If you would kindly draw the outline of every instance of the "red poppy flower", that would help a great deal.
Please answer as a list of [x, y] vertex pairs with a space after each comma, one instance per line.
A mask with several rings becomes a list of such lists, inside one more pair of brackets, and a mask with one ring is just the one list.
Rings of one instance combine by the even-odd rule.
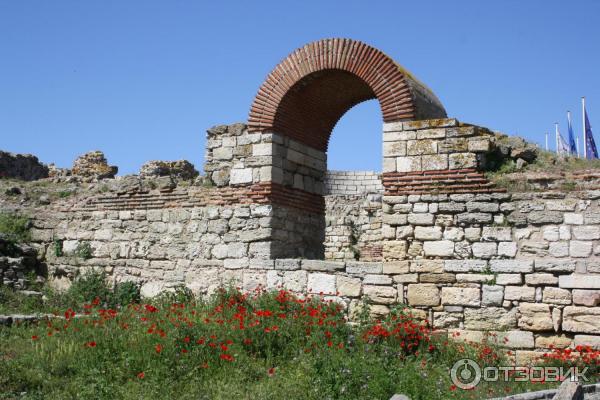
[[139, 379], [143, 379], [145, 377], [145, 373], [143, 372], [141, 372], [137, 374], [137, 376]]
[[158, 353], [161, 353], [162, 349], [162, 346], [159, 344], [158, 343], [155, 347], [155, 351]]
[[91, 341], [86, 344], [87, 346], [88, 347], [93, 348], [97, 346], [95, 345], [97, 345], [95, 341]]
[[34, 335], [30, 338], [33, 340], [38, 340], [38, 336], [36, 335]]
[[275, 372], [275, 368], [271, 367], [267, 372], [268, 376], [274, 376]]
[[233, 361], [234, 359], [234, 357], [228, 354], [224, 354], [226, 353], [220, 355], [220, 358], [226, 361]]

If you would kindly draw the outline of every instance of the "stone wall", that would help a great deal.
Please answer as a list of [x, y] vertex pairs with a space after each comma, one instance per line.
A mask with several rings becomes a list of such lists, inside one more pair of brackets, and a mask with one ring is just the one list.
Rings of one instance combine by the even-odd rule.
[[48, 167], [39, 162], [38, 158], [29, 154], [18, 154], [0, 151], [0, 178], [14, 178], [29, 181], [48, 177]]
[[325, 196], [326, 209], [325, 214], [326, 225], [325, 230], [324, 257], [328, 260], [348, 260], [381, 261], [382, 253], [381, 237], [382, 197], [378, 194], [370, 194], [368, 195], [331, 195]]
[[325, 195], [362, 195], [372, 193], [383, 193], [383, 188], [379, 174], [372, 171], [327, 171], [325, 178]]
[[[103, 267], [114, 280], [133, 280], [141, 283], [145, 296], [183, 283], [202, 295], [223, 284], [233, 283], [249, 290], [259, 285], [272, 289], [282, 286], [299, 293], [323, 293], [353, 309], [365, 295], [372, 301], [374, 314], [385, 314], [394, 304], [406, 303], [440, 330], [460, 331], [463, 338], [481, 340], [490, 330], [524, 359], [543, 349], [581, 344], [600, 345], [600, 193], [590, 182], [584, 190], [562, 191], [550, 183], [545, 189], [511, 194], [489, 182], [482, 170], [494, 145], [494, 137], [485, 129], [449, 119], [385, 124], [383, 194], [319, 195], [324, 160], [315, 153], [270, 133], [248, 133], [242, 124], [221, 128], [211, 134], [206, 172], [212, 180], [224, 178], [214, 187], [161, 186], [151, 190], [148, 185], [62, 200], [47, 206], [21, 210], [34, 216], [32, 236], [54, 284], [62, 285], [84, 268]], [[90, 244], [91, 258], [81, 257], [77, 251], [82, 242]], [[279, 164], [281, 173], [272, 173]], [[55, 252], [59, 243], [63, 254]]]

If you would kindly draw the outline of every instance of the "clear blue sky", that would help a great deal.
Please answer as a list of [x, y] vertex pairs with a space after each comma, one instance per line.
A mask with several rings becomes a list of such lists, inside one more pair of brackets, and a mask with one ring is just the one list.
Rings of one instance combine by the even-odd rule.
[[[360, 40], [379, 48], [416, 75], [439, 96], [450, 116], [543, 143], [544, 131], [551, 131], [556, 120], [566, 132], [566, 109], [573, 111], [576, 133], [581, 131], [580, 97], [585, 95], [595, 136], [600, 139], [600, 1], [342, 1], [150, 1], [125, 1], [0, 0], [0, 149], [35, 154], [43, 161], [69, 167], [77, 155], [96, 148], [104, 151], [110, 163], [119, 165], [121, 174], [137, 172], [143, 161], [187, 159], [202, 169], [206, 129], [213, 125], [245, 121], [254, 95], [269, 71], [292, 50], [310, 41], [330, 37], [346, 37]], [[375, 100], [350, 109], [335, 129], [330, 144], [329, 169], [381, 169], [381, 115]]]

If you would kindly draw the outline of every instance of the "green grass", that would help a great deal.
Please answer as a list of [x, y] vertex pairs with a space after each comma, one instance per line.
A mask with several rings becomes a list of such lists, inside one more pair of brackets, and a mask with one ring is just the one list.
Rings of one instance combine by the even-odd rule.
[[0, 213], [0, 234], [4, 236], [9, 241], [13, 243], [21, 243], [26, 242], [30, 239], [29, 224], [29, 219], [25, 216], [13, 213]]
[[477, 399], [547, 387], [523, 383], [497, 384], [482, 384], [472, 391], [453, 390], [449, 371], [455, 360], [470, 357], [486, 365], [503, 363], [503, 353], [497, 346], [461, 344], [434, 333], [423, 323], [411, 317], [408, 310], [400, 307], [381, 322], [368, 319], [365, 313], [357, 324], [347, 324], [341, 306], [318, 298], [299, 300], [286, 292], [273, 292], [244, 295], [234, 290], [222, 290], [208, 300], [194, 300], [186, 290], [164, 295], [149, 305], [130, 305], [106, 312], [100, 299], [79, 309], [89, 315], [73, 319], [71, 310], [61, 310], [69, 319], [58, 319], [31, 325], [0, 328], [0, 399], [233, 399], [388, 399], [395, 393], [404, 393], [412, 399]]

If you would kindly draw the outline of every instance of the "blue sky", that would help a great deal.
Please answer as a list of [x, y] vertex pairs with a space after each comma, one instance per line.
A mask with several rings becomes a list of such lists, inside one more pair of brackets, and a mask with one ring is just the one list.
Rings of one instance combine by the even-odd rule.
[[[545, 131], [552, 132], [556, 120], [566, 132], [566, 110], [573, 110], [576, 133], [581, 131], [580, 97], [585, 95], [596, 136], [600, 136], [600, 1], [358, 1], [210, 1], [44, 1], [0, 0], [0, 150], [35, 154], [43, 161], [69, 167], [77, 155], [97, 148], [105, 152], [110, 163], [120, 166], [120, 174], [135, 173], [147, 159], [187, 159], [202, 169], [206, 129], [217, 124], [245, 121], [254, 95], [269, 71], [292, 50], [310, 41], [330, 37], [350, 37], [378, 47], [416, 75], [439, 96], [450, 116], [543, 143]], [[334, 131], [330, 142], [329, 169], [381, 169], [381, 115], [376, 101], [369, 101], [347, 112]]]

